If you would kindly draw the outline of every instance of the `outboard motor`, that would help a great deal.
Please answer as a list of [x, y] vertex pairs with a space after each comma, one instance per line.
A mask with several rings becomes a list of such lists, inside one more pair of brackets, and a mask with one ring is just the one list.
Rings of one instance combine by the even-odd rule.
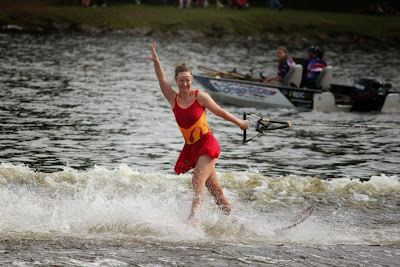
[[352, 87], [352, 94], [351, 96], [353, 104], [352, 106], [352, 110], [357, 111], [379, 111], [382, 107], [384, 103], [386, 96], [388, 93], [382, 82], [378, 80], [366, 78], [362, 78], [356, 81]]

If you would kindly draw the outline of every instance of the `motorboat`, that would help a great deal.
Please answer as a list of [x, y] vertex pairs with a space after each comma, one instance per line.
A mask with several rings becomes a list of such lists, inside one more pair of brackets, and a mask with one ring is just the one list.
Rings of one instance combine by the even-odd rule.
[[373, 78], [361, 78], [352, 85], [348, 85], [332, 84], [333, 66], [327, 66], [318, 76], [316, 82], [316, 88], [301, 88], [300, 86], [302, 75], [302, 65], [297, 64], [288, 72], [283, 81], [282, 85], [278, 85], [263, 83], [261, 79], [254, 78], [249, 75], [240, 74], [235, 71], [227, 72], [222, 72], [209, 68], [200, 66], [199, 68], [208, 72], [198, 75], [193, 75], [195, 80], [200, 83], [215, 100], [228, 104], [247, 107], [249, 106], [287, 108], [291, 108], [303, 110], [330, 111], [370, 111], [393, 112], [400, 112], [400, 92], [391, 91], [391, 86]]

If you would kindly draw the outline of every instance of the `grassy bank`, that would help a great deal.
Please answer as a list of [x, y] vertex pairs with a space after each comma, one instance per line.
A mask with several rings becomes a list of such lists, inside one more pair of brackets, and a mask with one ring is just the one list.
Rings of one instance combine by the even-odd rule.
[[102, 31], [145, 28], [153, 32], [172, 33], [182, 30], [202, 33], [207, 36], [223, 36], [227, 35], [264, 37], [271, 34], [293, 38], [305, 37], [334, 38], [339, 35], [351, 38], [357, 38], [400, 41], [400, 17], [381, 17], [361, 15], [310, 11], [303, 11], [285, 10], [281, 12], [271, 10], [264, 8], [251, 8], [247, 10], [239, 10], [227, 8], [220, 10], [212, 7], [206, 8], [178, 9], [174, 7], [156, 6], [117, 5], [101, 8], [84, 8], [77, 6], [69, 6], [46, 4], [46, 1], [17, 1], [0, 1], [0, 25], [17, 25], [25, 29], [33, 30], [38, 28], [49, 30], [57, 28], [70, 29], [82, 29], [81, 25], [89, 26]]

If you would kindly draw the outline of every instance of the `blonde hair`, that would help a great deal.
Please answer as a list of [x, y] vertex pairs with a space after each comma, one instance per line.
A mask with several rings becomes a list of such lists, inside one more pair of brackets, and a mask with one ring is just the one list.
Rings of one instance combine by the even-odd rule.
[[187, 64], [183, 62], [184, 63], [180, 63], [182, 64], [176, 66], [175, 71], [175, 78], [177, 78], [180, 72], [189, 72], [191, 76], [192, 74], [191, 69], [185, 65]]
[[280, 46], [276, 49], [278, 50], [282, 50], [287, 56], [288, 54], [288, 53], [287, 49], [283, 46]]
[[278, 65], [278, 69], [281, 69], [286, 62], [286, 61], [289, 56], [287, 49], [283, 46], [280, 46], [276, 49], [279, 50], [280, 50], [284, 52], [285, 53], [285, 57], [279, 60]]

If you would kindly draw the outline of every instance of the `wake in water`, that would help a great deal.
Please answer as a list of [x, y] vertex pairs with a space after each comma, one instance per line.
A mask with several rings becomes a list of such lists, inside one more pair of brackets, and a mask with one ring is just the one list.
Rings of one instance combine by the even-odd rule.
[[[311, 177], [301, 177], [290, 175], [274, 178], [255, 172], [241, 172], [219, 173], [222, 185], [233, 205], [233, 215], [225, 216], [214, 204], [212, 198], [209, 194], [202, 212], [201, 227], [198, 229], [186, 226], [184, 222], [189, 212], [192, 198], [191, 175], [167, 175], [159, 173], [143, 173], [136, 171], [125, 165], [113, 170], [98, 167], [82, 172], [66, 167], [63, 172], [47, 173], [37, 172], [25, 166], [2, 163], [0, 167], [0, 235], [9, 238], [36, 236], [55, 237], [59, 236], [79, 238], [98, 237], [133, 239], [148, 241], [154, 240], [175, 242], [208, 241], [224, 242], [274, 244], [384, 244], [400, 242], [400, 231], [397, 224], [399, 220], [400, 184], [398, 176], [374, 176], [367, 182], [345, 179], [337, 179], [326, 181]], [[275, 233], [274, 229], [285, 226], [296, 214], [309, 205], [314, 205], [315, 213], [303, 223], [283, 233]]]

